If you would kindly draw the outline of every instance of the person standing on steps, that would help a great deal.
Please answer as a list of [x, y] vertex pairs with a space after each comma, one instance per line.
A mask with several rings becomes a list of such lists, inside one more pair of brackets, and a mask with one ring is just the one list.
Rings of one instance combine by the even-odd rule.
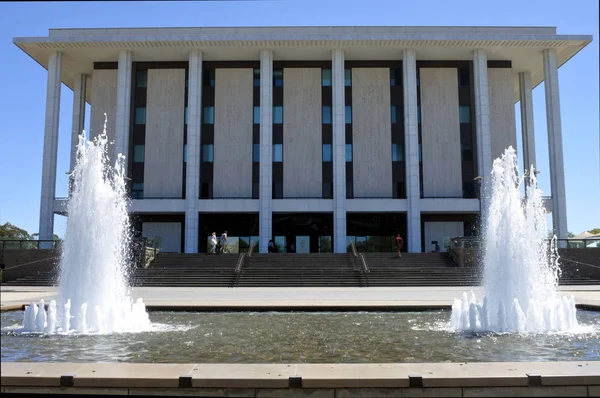
[[216, 237], [216, 233], [214, 232], [213, 231], [210, 241], [211, 246], [210, 253], [211, 254], [216, 254], [216, 247], [218, 242]]
[[402, 257], [401, 252], [402, 247], [403, 249], [403, 240], [399, 234], [398, 233], [395, 239], [395, 243], [397, 250], [398, 257], [400, 258]]
[[227, 231], [224, 231], [221, 236], [221, 247], [220, 249], [221, 253], [226, 254], [228, 254], [226, 244], [227, 246]]
[[269, 239], [268, 248], [268, 253], [273, 253], [274, 251], [274, 244], [272, 238], [270, 241]]

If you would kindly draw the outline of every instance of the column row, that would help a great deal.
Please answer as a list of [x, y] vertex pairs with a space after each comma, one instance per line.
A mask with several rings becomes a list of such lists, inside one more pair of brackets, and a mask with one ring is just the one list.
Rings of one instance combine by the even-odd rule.
[[[421, 232], [418, 107], [416, 51], [408, 49], [402, 52], [405, 145], [408, 236], [408, 249], [413, 252], [421, 250]], [[193, 49], [189, 54], [187, 147], [185, 211], [186, 215], [186, 252], [197, 252], [197, 240], [199, 204], [197, 194], [200, 182], [200, 153], [202, 86], [202, 52]], [[344, 252], [346, 245], [346, 146], [345, 129], [346, 117], [344, 52], [338, 48], [331, 52], [332, 69], [332, 128], [333, 132], [332, 151], [333, 173], [334, 246], [335, 252]], [[261, 251], [267, 251], [267, 242], [272, 234], [273, 88], [273, 51], [263, 49], [260, 56], [260, 180], [259, 195]], [[53, 230], [53, 205], [56, 176], [56, 162], [62, 54], [57, 52], [50, 56], [44, 139], [44, 153], [40, 215], [40, 239], [51, 238]], [[555, 232], [561, 237], [566, 234], [566, 212], [558, 90], [556, 52], [547, 49], [543, 54], [546, 85], [546, 96], [554, 221]], [[490, 175], [491, 166], [490, 100], [489, 96], [486, 52], [478, 49], [473, 54], [476, 135], [478, 148], [477, 169], [480, 176]], [[115, 130], [115, 152], [128, 153], [129, 137], [132, 67], [133, 52], [125, 50], [119, 54]], [[531, 94], [531, 75], [526, 72], [519, 74], [524, 154], [524, 164], [535, 164]], [[82, 75], [74, 83], [72, 146], [76, 143], [79, 132], [83, 129], [86, 77]], [[75, 161], [72, 153], [71, 169]]]

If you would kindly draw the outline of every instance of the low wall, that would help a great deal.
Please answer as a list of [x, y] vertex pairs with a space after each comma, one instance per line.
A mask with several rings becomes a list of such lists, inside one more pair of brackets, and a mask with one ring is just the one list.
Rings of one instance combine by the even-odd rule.
[[[570, 271], [574, 271], [583, 276], [596, 277], [600, 277], [600, 248], [571, 248], [567, 249], [558, 249], [560, 259], [561, 269]], [[450, 251], [450, 256], [457, 265], [461, 267], [479, 267], [482, 262], [481, 253], [478, 249], [458, 247], [453, 247]]]
[[6, 282], [13, 281], [19, 278], [51, 270], [55, 270], [59, 261], [60, 252], [57, 250], [44, 250], [25, 249], [21, 250], [3, 250], [2, 255], [2, 259], [5, 267], [2, 273], [2, 282]]
[[436, 396], [457, 397], [490, 396], [598, 396], [600, 392], [600, 362], [499, 362], [477, 363], [395, 363], [373, 364], [185, 364], [113, 363], [34, 363], [2, 362], [1, 394], [53, 394], [167, 396], [259, 397], [290, 397], [332, 398], [339, 397], [432, 397]]

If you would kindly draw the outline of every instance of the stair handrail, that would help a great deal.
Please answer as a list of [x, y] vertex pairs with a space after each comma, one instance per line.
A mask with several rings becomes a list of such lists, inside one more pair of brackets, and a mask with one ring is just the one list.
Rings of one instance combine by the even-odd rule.
[[250, 257], [251, 257], [255, 243], [254, 245], [254, 242], [250, 241], [250, 244], [248, 248], [247, 256]]
[[358, 257], [357, 251], [354, 240], [351, 241], [351, 246], [353, 254], [354, 257]]
[[236, 266], [234, 270], [234, 274], [232, 280], [230, 284], [230, 287], [235, 287], [243, 269], [244, 259], [246, 255], [246, 253], [241, 253], [238, 258]]
[[363, 253], [360, 253], [359, 257], [360, 257], [362, 265], [361, 273], [363, 277], [365, 282], [365, 286], [367, 286], [368, 288], [369, 283], [368, 279], [368, 275], [370, 272], [365, 257]]

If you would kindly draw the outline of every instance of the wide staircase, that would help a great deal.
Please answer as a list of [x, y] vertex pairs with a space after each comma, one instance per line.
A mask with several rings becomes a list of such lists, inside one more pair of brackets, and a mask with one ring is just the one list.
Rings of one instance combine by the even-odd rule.
[[189, 286], [200, 287], [228, 287], [232, 280], [238, 259], [238, 254], [217, 255], [199, 254], [182, 254], [160, 253], [149, 268], [137, 268], [130, 279], [132, 286], [172, 286], [185, 287]]
[[238, 280], [235, 287], [335, 287], [362, 286], [361, 273], [357, 266], [354, 256], [350, 254], [334, 254], [330, 253], [312, 254], [284, 254], [275, 253], [271, 254], [255, 254], [246, 258]]
[[[160, 253], [149, 268], [135, 268], [130, 276], [131, 286], [214, 287], [333, 287], [352, 286], [356, 287], [397, 286], [475, 286], [481, 284], [481, 273], [478, 268], [456, 267], [445, 253], [403, 254], [402, 258], [398, 258], [394, 253], [364, 253], [364, 265], [359, 256], [351, 254], [259, 254], [255, 253], [250, 256], [244, 254], [241, 260], [239, 254], [218, 255], [196, 254], [178, 254]], [[566, 261], [561, 262], [563, 271], [559, 283], [563, 285], [600, 285], [600, 278], [581, 274], [581, 263]], [[2, 284], [8, 286], [49, 286], [56, 285], [56, 271], [43, 271]]]

